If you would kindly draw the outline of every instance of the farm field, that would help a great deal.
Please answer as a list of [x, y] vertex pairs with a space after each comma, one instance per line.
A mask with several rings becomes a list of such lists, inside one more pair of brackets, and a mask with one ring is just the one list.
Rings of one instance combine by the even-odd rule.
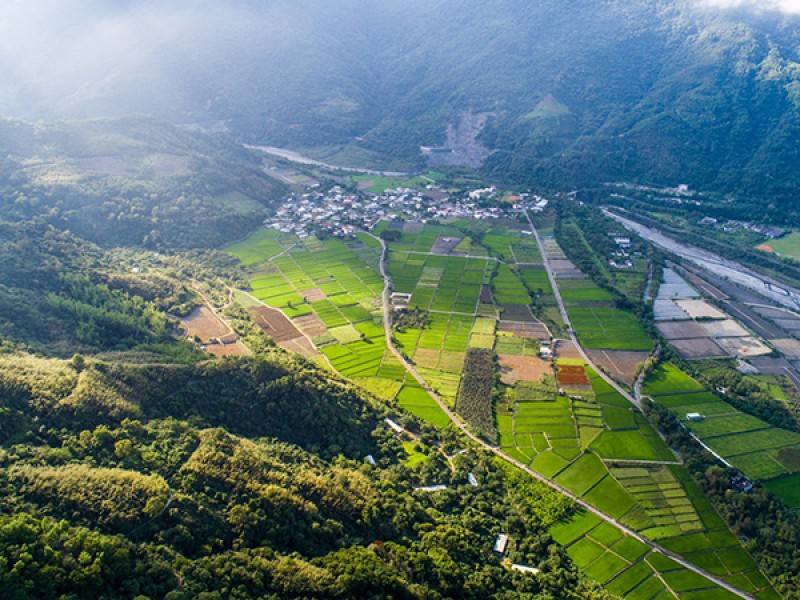
[[[549, 531], [554, 540], [566, 547], [571, 558], [589, 577], [602, 584], [612, 593], [625, 598], [637, 599], [654, 598], [737, 598], [731, 594], [660, 553], [650, 551], [647, 546], [586, 511], [579, 509], [551, 526]], [[715, 574], [736, 583], [743, 589], [759, 597], [777, 598], [766, 579], [757, 569], [747, 553], [737, 545], [736, 538], [726, 530], [720, 530], [721, 535], [715, 535], [714, 544], [720, 544], [720, 549], [709, 549], [713, 532], [691, 534], [677, 539], [690, 539], [683, 546], [686, 556]]]
[[598, 350], [649, 351], [653, 348], [653, 342], [634, 315], [615, 307], [612, 293], [600, 288], [588, 279], [561, 280], [558, 285], [571, 322], [581, 344], [588, 349]]
[[[500, 399], [488, 425], [482, 412], [473, 419], [479, 428], [490, 433], [495, 426], [502, 451], [557, 482], [622, 523], [663, 544], [676, 544], [687, 536], [699, 536], [691, 548], [678, 550], [694, 561], [724, 565], [726, 576], [743, 578], [754, 592], [767, 584], [730, 533], [686, 473], [646, 420], [603, 380], [574, 359], [558, 362], [559, 372], [538, 357], [540, 327], [530, 311], [532, 287], [544, 291], [543, 270], [496, 262], [491, 257], [501, 252], [515, 262], [522, 252], [536, 268], [537, 255], [525, 250], [524, 233], [505, 238], [501, 230], [493, 230], [484, 254], [478, 241], [487, 239], [447, 225], [422, 226], [404, 223], [398, 243], [390, 242], [387, 266], [397, 293], [410, 294], [410, 307], [423, 310], [422, 327], [404, 327], [393, 332], [399, 348], [411, 359], [428, 384], [455, 408], [467, 352], [480, 353], [508, 375], [493, 384]], [[376, 241], [364, 235], [353, 241], [275, 238], [273, 234], [254, 243], [271, 255], [264, 260], [241, 243], [235, 250], [252, 271], [251, 295], [273, 308], [320, 351], [335, 369], [377, 396], [434, 425], [447, 428], [449, 419], [418, 383], [410, 378], [386, 346], [379, 310], [383, 281], [376, 269], [380, 250]], [[568, 542], [568, 552], [581, 567], [615, 593], [634, 599], [672, 590], [680, 597], [715, 597], [719, 591], [703, 579], [693, 580], [689, 572], [674, 565], [667, 568], [642, 544], [594, 525]], [[630, 315], [606, 306], [608, 294], [582, 280], [565, 282], [575, 311], [615, 311], [602, 327], [612, 327]], [[651, 391], [685, 395], [695, 404], [703, 404], [702, 389], [666, 368], [663, 378], [647, 382]], [[614, 344], [629, 352], [648, 350], [627, 322]], [[436, 254], [432, 250], [469, 247], [470, 255]], [[481, 390], [481, 406], [486, 406], [491, 390]], [[738, 427], [746, 434], [751, 423], [739, 418]], [[280, 319], [269, 319], [279, 336]]]
[[[686, 427], [748, 477], [754, 480], [761, 480], [765, 487], [792, 508], [800, 506], [800, 499], [793, 484], [797, 483], [800, 470], [800, 434], [772, 426], [757, 418], [740, 411], [716, 396], [703, 390], [700, 384], [671, 364], [663, 364], [655, 369], [644, 385], [644, 392], [674, 412]], [[698, 422], [687, 419], [689, 413], [698, 413], [702, 417]]]

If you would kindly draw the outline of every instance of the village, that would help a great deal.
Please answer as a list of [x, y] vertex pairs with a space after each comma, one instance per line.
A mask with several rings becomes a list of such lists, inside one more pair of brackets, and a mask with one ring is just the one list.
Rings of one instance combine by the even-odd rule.
[[535, 212], [543, 210], [549, 202], [542, 197], [530, 194], [500, 196], [496, 187], [477, 189], [460, 196], [451, 195], [435, 186], [430, 186], [423, 190], [402, 187], [387, 190], [379, 194], [349, 191], [336, 184], [325, 192], [312, 189], [301, 195], [292, 194], [276, 212], [265, 220], [265, 226], [286, 233], [292, 233], [303, 239], [311, 235], [322, 237], [331, 236], [346, 239], [352, 238], [359, 230], [370, 230], [377, 222], [388, 217], [424, 223], [440, 219], [466, 218], [482, 220], [508, 217], [511, 212], [525, 208]]

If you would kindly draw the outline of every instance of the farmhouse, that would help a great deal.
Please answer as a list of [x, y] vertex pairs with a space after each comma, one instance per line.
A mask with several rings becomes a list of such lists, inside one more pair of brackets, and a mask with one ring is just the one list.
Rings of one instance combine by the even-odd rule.
[[496, 538], [493, 550], [495, 554], [502, 556], [505, 554], [507, 547], [509, 539], [508, 534], [499, 534]]
[[698, 422], [703, 421], [705, 417], [702, 414], [695, 412], [691, 413], [686, 414], [687, 421], [688, 420], [692, 422]]

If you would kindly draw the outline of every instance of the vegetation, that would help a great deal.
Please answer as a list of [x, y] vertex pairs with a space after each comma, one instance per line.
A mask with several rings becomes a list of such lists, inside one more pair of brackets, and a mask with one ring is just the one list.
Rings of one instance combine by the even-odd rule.
[[456, 409], [463, 418], [482, 435], [493, 441], [496, 439], [497, 435], [492, 414], [496, 366], [495, 361], [495, 356], [491, 350], [471, 348], [467, 351], [463, 374], [456, 402]]

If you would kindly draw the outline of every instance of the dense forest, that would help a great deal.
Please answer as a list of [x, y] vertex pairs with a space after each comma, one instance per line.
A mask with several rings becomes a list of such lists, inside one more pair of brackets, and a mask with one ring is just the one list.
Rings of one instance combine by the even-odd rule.
[[[65, 361], [9, 352], [0, 357], [0, 490], [0, 562], [15, 566], [0, 575], [4, 597], [13, 598], [301, 598], [603, 598], [608, 597], [581, 578], [564, 553], [549, 537], [544, 529], [571, 508], [568, 501], [541, 486], [506, 472], [491, 456], [474, 451], [459, 456], [451, 469], [432, 444], [459, 444], [455, 437], [438, 441], [427, 432], [417, 446], [427, 458], [415, 467], [404, 466], [404, 447], [382, 420], [387, 410], [345, 384], [338, 383], [302, 361], [276, 351], [267, 357], [185, 365], [141, 366], [88, 359]], [[508, 571], [491, 552], [494, 536], [502, 530], [514, 539], [511, 558], [543, 569], [536, 578]], [[434, 494], [412, 491], [414, 483], [447, 483], [450, 489]], [[391, 415], [409, 427], [420, 428], [406, 417]], [[374, 467], [362, 461], [368, 452], [377, 459]], [[480, 486], [468, 485], [467, 473], [477, 476]]]

